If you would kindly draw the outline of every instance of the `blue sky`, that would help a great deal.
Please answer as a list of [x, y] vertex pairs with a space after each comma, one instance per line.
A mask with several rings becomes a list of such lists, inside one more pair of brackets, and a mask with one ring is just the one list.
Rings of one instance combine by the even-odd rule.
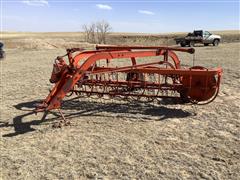
[[43, 31], [47, 32], [52, 31], [81, 31], [81, 25], [101, 20], [107, 20], [111, 25], [114, 32], [136, 32], [151, 33], [192, 31], [194, 29], [221, 30], [235, 30], [239, 29], [239, 0], [169, 0], [124, 0], [100, 1], [94, 0], [90, 1], [84, 0], [27, 0], [17, 0], [13, 1], [9, 0], [2, 0], [1, 17], [3, 31]]

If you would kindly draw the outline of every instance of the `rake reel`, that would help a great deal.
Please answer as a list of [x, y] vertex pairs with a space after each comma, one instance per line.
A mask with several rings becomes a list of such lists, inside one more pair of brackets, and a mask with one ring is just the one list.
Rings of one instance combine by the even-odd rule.
[[[54, 109], [60, 109], [62, 100], [67, 96], [75, 95], [83, 97], [108, 98], [151, 102], [152, 101], [160, 101], [166, 98], [176, 99], [183, 103], [206, 104], [212, 102], [216, 97], [219, 91], [220, 82], [222, 74], [222, 68], [209, 69], [199, 66], [194, 66], [190, 68], [182, 68], [178, 57], [175, 52], [183, 52], [193, 54], [195, 50], [192, 48], [179, 48], [159, 46], [114, 46], [98, 45], [95, 50], [86, 50], [78, 48], [68, 49], [66, 55], [57, 57], [54, 64], [50, 82], [55, 84], [55, 85], [43, 102], [35, 108], [35, 112], [47, 112]], [[68, 57], [68, 65], [63, 57]]]

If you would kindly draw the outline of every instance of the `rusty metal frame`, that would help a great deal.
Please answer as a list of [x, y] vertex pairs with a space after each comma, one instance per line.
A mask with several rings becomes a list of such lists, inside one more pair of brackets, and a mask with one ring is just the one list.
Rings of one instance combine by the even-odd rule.
[[[219, 90], [220, 82], [222, 74], [222, 68], [208, 69], [199, 67], [197, 68], [181, 68], [179, 59], [175, 52], [183, 52], [192, 54], [196, 51], [192, 48], [182, 48], [159, 46], [114, 46], [98, 45], [95, 50], [86, 51], [86, 50], [76, 48], [67, 50], [67, 54], [69, 62], [68, 66], [62, 58], [58, 56], [58, 60], [62, 60], [64, 67], [61, 71], [60, 77], [51, 91], [40, 106], [37, 107], [36, 112], [43, 111], [48, 111], [54, 109], [59, 109], [61, 106], [61, 102], [68, 92], [75, 91], [74, 86], [79, 85], [79, 81], [86, 84], [89, 83], [96, 86], [99, 82], [89, 81], [83, 81], [85, 75], [89, 74], [116, 73], [127, 73], [131, 72], [144, 74], [144, 73], [161, 75], [165, 77], [177, 77], [178, 83], [171, 84], [171, 90], [178, 91], [186, 90], [186, 96], [191, 99], [190, 95], [192, 95], [192, 102], [206, 100], [212, 101], [212, 99], [216, 97]], [[132, 64], [131, 66], [117, 67], [94, 67], [97, 61], [104, 59], [108, 62], [114, 59], [121, 59], [123, 58], [127, 58], [131, 60]], [[137, 64], [136, 58], [153, 57], [155, 56], [164, 56], [164, 59], [160, 61]], [[139, 87], [139, 82], [122, 82], [118, 81], [114, 84], [120, 85], [125, 83], [134, 87], [137, 83]], [[154, 65], [167, 64], [169, 68], [159, 68]], [[197, 81], [201, 81], [201, 84], [206, 84], [198, 88], [196, 85]], [[101, 82], [113, 87], [113, 81], [109, 82]], [[169, 57], [173, 62], [173, 64], [169, 62]], [[161, 89], [161, 85], [155, 86]], [[211, 79], [216, 77], [216, 81]], [[115, 95], [120, 94], [117, 91]], [[101, 94], [108, 94], [107, 92]]]

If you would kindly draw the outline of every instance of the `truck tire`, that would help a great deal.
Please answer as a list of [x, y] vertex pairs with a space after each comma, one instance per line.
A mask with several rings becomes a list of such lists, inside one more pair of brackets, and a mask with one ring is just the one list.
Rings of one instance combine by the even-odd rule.
[[213, 46], [218, 46], [220, 41], [217, 39], [216, 38], [213, 42]]
[[194, 43], [195, 45], [194, 41], [190, 41], [189, 43], [189, 47], [194, 47]]
[[210, 44], [208, 43], [204, 43], [204, 46], [208, 46]]
[[6, 56], [5, 51], [1, 50], [0, 51], [0, 60], [6, 59], [5, 58]]
[[186, 43], [182, 42], [180, 43], [181, 47], [185, 47], [186, 45]]

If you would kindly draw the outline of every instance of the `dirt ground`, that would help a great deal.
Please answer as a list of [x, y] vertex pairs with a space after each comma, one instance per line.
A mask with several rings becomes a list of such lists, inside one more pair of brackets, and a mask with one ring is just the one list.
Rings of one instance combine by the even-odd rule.
[[[57, 112], [50, 114], [45, 121], [40, 121], [42, 114], [34, 114], [24, 110], [32, 108], [35, 103], [46, 97], [52, 86], [49, 82], [53, 60], [56, 56], [65, 54], [65, 49], [6, 49], [7, 57], [1, 64], [1, 87], [2, 91], [0, 128], [1, 134], [1, 179], [142, 179], [240, 179], [240, 120], [239, 116], [240, 100], [240, 62], [240, 43], [224, 43], [217, 47], [210, 46], [206, 47], [196, 47], [195, 64], [207, 67], [223, 67], [224, 73], [219, 96], [210, 104], [203, 106], [173, 104], [135, 103], [130, 103], [119, 101], [104, 101], [85, 98], [85, 99], [66, 100], [63, 106], [63, 112], [70, 121], [72, 125], [57, 129], [52, 128], [53, 123], [59, 121], [59, 116]], [[192, 65], [193, 55], [178, 53], [184, 65]]]

